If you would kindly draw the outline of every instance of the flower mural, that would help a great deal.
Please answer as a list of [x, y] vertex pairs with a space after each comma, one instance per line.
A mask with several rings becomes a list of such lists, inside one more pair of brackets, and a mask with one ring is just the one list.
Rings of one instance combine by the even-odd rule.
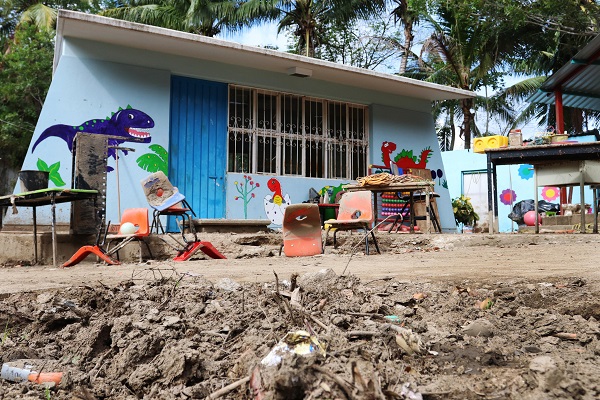
[[506, 205], [510, 205], [514, 203], [517, 197], [516, 193], [511, 189], [506, 189], [504, 190], [503, 190], [500, 196], [500, 201], [504, 204]]
[[523, 164], [519, 166], [518, 173], [521, 178], [525, 180], [528, 180], [532, 178], [534, 174], [533, 165], [527, 164]]
[[560, 194], [560, 191], [558, 187], [544, 187], [541, 194], [543, 199], [547, 201], [552, 201], [556, 199]]
[[255, 193], [251, 193], [257, 188], [261, 186], [259, 183], [253, 181], [251, 176], [247, 175], [243, 175], [244, 182], [234, 182], [236, 189], [241, 196], [235, 196], [233, 200], [242, 200], [244, 209], [244, 218], [247, 219], [247, 206], [251, 199], [256, 197]]

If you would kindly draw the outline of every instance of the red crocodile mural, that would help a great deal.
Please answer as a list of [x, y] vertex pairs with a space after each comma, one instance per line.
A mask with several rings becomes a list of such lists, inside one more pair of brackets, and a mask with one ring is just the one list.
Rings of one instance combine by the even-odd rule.
[[384, 141], [381, 146], [382, 156], [382, 161], [384, 162], [385, 166], [389, 168], [392, 162], [397, 165], [399, 169], [405, 170], [410, 168], [425, 169], [432, 152], [431, 148], [428, 147], [422, 150], [418, 163], [417, 161], [417, 157], [413, 155], [413, 151], [404, 149], [400, 153], [395, 156], [394, 161], [391, 160], [391, 155], [397, 148], [395, 143]]

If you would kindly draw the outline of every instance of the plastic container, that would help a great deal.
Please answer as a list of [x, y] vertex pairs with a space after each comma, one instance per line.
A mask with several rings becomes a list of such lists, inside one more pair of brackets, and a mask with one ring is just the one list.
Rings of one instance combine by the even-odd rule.
[[57, 385], [61, 382], [63, 372], [43, 372], [39, 373], [32, 370], [29, 365], [22, 365], [23, 369], [17, 366], [11, 365], [11, 363], [4, 363], [0, 372], [0, 378], [13, 382], [29, 381], [40, 384], [45, 383], [49, 383], [51, 382]]
[[498, 148], [508, 146], [508, 137], [499, 135], [494, 135], [496, 136], [491, 136], [475, 138], [474, 143], [474, 153], [484, 153], [486, 149], [493, 148]]
[[551, 137], [551, 143], [558, 143], [562, 142], [567, 141], [568, 137], [568, 134], [556, 134]]
[[509, 143], [509, 147], [518, 147], [522, 146], [523, 142], [522, 133], [520, 129], [518, 130], [511, 130], [509, 133], [508, 139]]
[[49, 178], [49, 171], [23, 170], [18, 173], [20, 188], [21, 192], [29, 192], [48, 188]]

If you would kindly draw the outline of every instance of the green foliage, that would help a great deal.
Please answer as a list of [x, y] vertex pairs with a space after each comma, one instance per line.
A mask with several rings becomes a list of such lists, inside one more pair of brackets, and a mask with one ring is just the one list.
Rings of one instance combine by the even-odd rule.
[[[315, 57], [326, 60], [367, 69], [390, 70], [397, 70], [393, 63], [397, 61], [397, 49], [389, 42], [398, 42], [401, 36], [399, 32], [390, 21], [378, 18], [368, 21], [357, 21], [347, 24], [327, 24], [322, 34], [322, 43], [316, 50]], [[299, 47], [297, 36], [293, 47]]]
[[53, 56], [53, 35], [47, 32], [38, 32], [34, 26], [23, 26], [17, 32], [8, 52], [0, 53], [0, 119], [0, 154], [13, 168], [19, 168], [25, 156], [47, 93], [51, 80]]
[[147, 171], [152, 173], [156, 172], [161, 171], [166, 175], [168, 172], [168, 152], [161, 145], [153, 144], [148, 147], [154, 153], [147, 153], [140, 156], [136, 161], [139, 167]]
[[239, 10], [240, 17], [248, 24], [258, 21], [278, 21], [278, 33], [288, 29], [297, 39], [297, 46], [294, 52], [308, 56], [314, 57], [318, 48], [326, 41], [326, 33], [330, 27], [347, 25], [360, 18], [366, 18], [384, 9], [385, 0], [248, 0], [242, 4]]
[[163, 0], [125, 0], [123, 3], [101, 12], [102, 15], [114, 18], [193, 33], [208, 36], [214, 36], [221, 32], [224, 27], [235, 28], [240, 26], [241, 22], [238, 17], [237, 10], [240, 3], [236, 0], [200, 0], [196, 1], [188, 0], [179, 1]]
[[57, 162], [49, 166], [48, 166], [46, 162], [39, 158], [38, 157], [37, 165], [38, 171], [45, 171], [49, 172], [49, 179], [53, 182], [56, 187], [61, 187], [66, 185], [61, 176], [59, 172], [60, 166], [60, 162]]
[[478, 215], [475, 211], [470, 201], [470, 198], [463, 195], [453, 199], [452, 204], [454, 216], [457, 224], [461, 224], [469, 226], [474, 226], [479, 219]]

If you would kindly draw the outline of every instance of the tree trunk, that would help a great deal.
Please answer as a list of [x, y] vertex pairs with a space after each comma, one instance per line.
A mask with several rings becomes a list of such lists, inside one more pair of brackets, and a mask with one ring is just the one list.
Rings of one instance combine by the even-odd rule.
[[404, 24], [404, 34], [405, 38], [403, 51], [403, 55], [401, 61], [399, 72], [401, 75], [405, 73], [407, 68], [408, 59], [410, 51], [414, 37], [412, 33], [412, 24]]
[[465, 99], [461, 100], [461, 106], [463, 113], [463, 125], [461, 129], [463, 133], [464, 137], [465, 144], [464, 148], [468, 150], [471, 146], [471, 124], [473, 116], [471, 109], [473, 105], [473, 99]]
[[456, 127], [454, 123], [454, 117], [455, 117], [453, 109], [450, 109], [450, 121], [451, 137], [449, 150], [454, 150], [456, 135]]

